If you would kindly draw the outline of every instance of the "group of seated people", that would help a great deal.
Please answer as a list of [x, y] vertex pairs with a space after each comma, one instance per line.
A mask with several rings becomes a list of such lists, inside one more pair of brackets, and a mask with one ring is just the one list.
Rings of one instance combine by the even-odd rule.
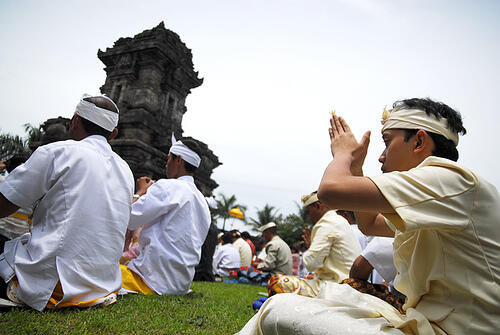
[[363, 166], [369, 143], [369, 131], [358, 142], [344, 118], [332, 114], [329, 131], [332, 160], [326, 168], [317, 191], [302, 197], [302, 203], [314, 226], [304, 231], [303, 265], [310, 274], [303, 276], [293, 275], [293, 257], [289, 246], [278, 236], [276, 223], [271, 222], [259, 228], [266, 245], [258, 256], [255, 247], [235, 231], [223, 232], [219, 246], [214, 246], [217, 231], [211, 220], [210, 203], [194, 185], [193, 173], [202, 161], [196, 143], [190, 139], [172, 140], [166, 167], [166, 179], [139, 178], [134, 194], [134, 179], [128, 164], [112, 151], [108, 141], [117, 136], [118, 108], [109, 97], [83, 95], [71, 120], [70, 140], [40, 146], [24, 164], [16, 168], [0, 184], [0, 218], [24, 208], [33, 209], [31, 231], [0, 245], [0, 297], [39, 310], [46, 308], [104, 306], [114, 303], [119, 289], [146, 294], [182, 295], [188, 293], [196, 271], [207, 254], [212, 275], [225, 276], [232, 270], [250, 266], [273, 275], [268, 283], [269, 298], [239, 334], [496, 334], [500, 328], [500, 197], [495, 187], [468, 169], [458, 164], [458, 135], [465, 133], [460, 114], [446, 105], [427, 99], [409, 99], [395, 102], [391, 111], [383, 110], [381, 134], [386, 147], [379, 159], [383, 174], [373, 177], [363, 176]]

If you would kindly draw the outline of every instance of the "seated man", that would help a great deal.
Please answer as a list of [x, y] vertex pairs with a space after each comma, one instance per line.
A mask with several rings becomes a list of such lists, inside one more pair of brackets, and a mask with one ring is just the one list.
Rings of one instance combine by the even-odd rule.
[[130, 261], [127, 266], [121, 265], [123, 280], [123, 288], [129, 290], [146, 294], [184, 295], [188, 293], [195, 273], [195, 267], [200, 262], [201, 249], [207, 235], [211, 221], [210, 214], [206, 199], [197, 188], [194, 182], [193, 175], [201, 160], [197, 143], [190, 139], [179, 141], [174, 140], [170, 149], [166, 166], [167, 179], [162, 179], [155, 182], [146, 176], [139, 179], [137, 193], [138, 199], [133, 203], [128, 230], [134, 230], [143, 226], [139, 239], [138, 257]]
[[241, 264], [239, 265], [242, 267], [247, 267], [251, 265], [252, 257], [252, 250], [250, 246], [241, 236], [240, 232], [237, 230], [232, 230], [231, 232], [233, 235], [233, 246], [239, 251]]
[[264, 260], [257, 260], [253, 262], [252, 266], [262, 271], [271, 273], [272, 275], [277, 274], [285, 274], [292, 275], [292, 257], [290, 248], [277, 234], [276, 224], [273, 222], [268, 223], [257, 229], [261, 232], [264, 239], [267, 243], [265, 249], [266, 256]]
[[362, 252], [357, 238], [346, 219], [337, 214], [335, 210], [331, 210], [318, 200], [317, 194], [314, 192], [308, 195], [304, 195], [301, 199], [306, 212], [314, 226], [311, 232], [305, 232], [304, 241], [308, 248], [303, 257], [303, 262], [307, 270], [315, 273], [314, 278], [300, 278], [296, 276], [278, 275], [272, 277], [269, 282], [268, 289], [270, 296], [277, 293], [295, 293], [306, 296], [313, 297], [317, 295], [321, 284], [325, 281], [332, 281], [337, 283], [349, 277], [349, 271], [355, 259]]
[[[369, 143], [369, 131], [358, 144], [344, 119], [334, 115], [331, 120], [331, 148], [334, 158], [325, 171], [318, 192], [319, 199], [328, 206], [355, 210], [361, 231], [369, 235], [394, 236], [394, 260], [397, 271], [394, 287], [406, 296], [404, 316], [382, 300], [358, 292], [346, 285], [324, 287], [323, 299], [309, 299], [295, 295], [278, 295], [269, 299], [244, 333], [251, 333], [258, 327], [265, 333], [280, 329], [289, 334], [302, 330], [301, 323], [307, 326], [306, 334], [312, 334], [327, 329], [333, 334], [360, 333], [362, 329], [371, 328], [373, 333], [448, 334], [497, 334], [500, 327], [500, 256], [500, 197], [495, 187], [468, 169], [456, 163], [458, 156], [457, 146], [459, 133], [465, 133], [460, 114], [448, 106], [428, 99], [410, 99], [396, 102], [390, 112], [384, 112], [382, 134], [386, 147], [379, 159], [384, 174], [370, 178], [362, 177], [362, 167]], [[309, 312], [307, 320], [294, 308], [298, 303]]]
[[119, 263], [130, 213], [134, 185], [133, 176], [127, 163], [114, 153], [107, 142], [117, 135], [118, 109], [109, 97], [84, 95], [78, 105], [71, 121], [70, 136], [72, 140], [56, 142], [39, 147], [24, 164], [15, 169], [0, 185], [0, 218], [8, 215], [20, 207], [31, 207], [37, 202], [34, 212], [31, 232], [6, 243], [4, 252], [0, 257], [0, 275], [9, 285], [8, 295], [11, 300], [18, 300], [37, 310], [42, 310], [46, 307], [89, 306], [97, 304], [108, 304], [116, 301], [115, 292], [121, 288], [121, 277]]
[[216, 251], [213, 258], [213, 273], [218, 276], [223, 277], [229, 276], [229, 272], [233, 270], [238, 271], [240, 268], [240, 256], [238, 250], [232, 245], [233, 237], [231, 232], [226, 232], [221, 238], [222, 242], [220, 247]]

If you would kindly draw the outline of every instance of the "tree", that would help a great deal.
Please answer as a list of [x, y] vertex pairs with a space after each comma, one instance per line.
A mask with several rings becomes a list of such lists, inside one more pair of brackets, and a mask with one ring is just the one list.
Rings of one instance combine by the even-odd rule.
[[[247, 208], [246, 206], [238, 203], [236, 198], [235, 195], [231, 195], [230, 197], [226, 197], [223, 193], [219, 193], [220, 200], [216, 199], [217, 204], [216, 217], [217, 218], [222, 218], [223, 220], [223, 228], [221, 229], [225, 230], [225, 224], [226, 220], [230, 217], [229, 211], [234, 208], [239, 208], [244, 212]], [[245, 219], [240, 219], [245, 222]]]
[[307, 213], [304, 207], [296, 203], [298, 209], [297, 213], [289, 214], [277, 228], [277, 232], [280, 237], [289, 245], [293, 245], [298, 243], [302, 241], [302, 236], [304, 228], [310, 223]]
[[251, 218], [250, 217], [250, 222], [249, 222], [253, 227], [258, 228], [270, 222], [274, 222], [278, 225], [283, 220], [282, 215], [278, 213], [278, 210], [273, 206], [268, 205], [270, 204], [266, 204], [262, 210], [258, 210], [258, 207], [257, 210], [257, 219]]
[[29, 150], [25, 144], [25, 142], [20, 136], [16, 135], [4, 134], [0, 134], [0, 160], [8, 160], [17, 153], [25, 152]]
[[36, 127], [29, 123], [24, 123], [26, 124], [23, 124], [24, 129], [27, 134], [27, 135], [25, 139], [26, 145], [29, 147], [30, 144], [34, 142], [41, 142], [44, 134], [44, 132], [41, 126]]
[[30, 144], [34, 142], [38, 142], [41, 141], [44, 133], [41, 126], [36, 127], [28, 123], [23, 125], [26, 135], [24, 139], [18, 135], [4, 134], [0, 134], [0, 160], [6, 160], [10, 159], [13, 155], [18, 154], [25, 154], [29, 155], [31, 153]]

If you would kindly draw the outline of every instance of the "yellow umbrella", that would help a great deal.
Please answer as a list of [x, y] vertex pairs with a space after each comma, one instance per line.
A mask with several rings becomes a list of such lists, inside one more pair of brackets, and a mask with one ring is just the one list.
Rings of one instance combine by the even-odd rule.
[[241, 210], [240, 208], [234, 208], [229, 211], [229, 215], [232, 217], [238, 218], [240, 219], [244, 219], [244, 214]]

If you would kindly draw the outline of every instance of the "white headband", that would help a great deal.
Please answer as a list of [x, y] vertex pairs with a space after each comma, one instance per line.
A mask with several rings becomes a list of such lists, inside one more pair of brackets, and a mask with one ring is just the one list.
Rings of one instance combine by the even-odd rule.
[[180, 155], [183, 160], [192, 165], [198, 168], [201, 162], [201, 159], [199, 155], [190, 149], [180, 141], [176, 141], [176, 140], [173, 134], [172, 135], [172, 145], [169, 151], [169, 153], [171, 153], [175, 155]]
[[[76, 114], [107, 130], [112, 132], [118, 124], [119, 115], [118, 112], [118, 108], [114, 102], [108, 97], [103, 95], [97, 96], [91, 96], [87, 94], [83, 94], [83, 95], [75, 110]], [[109, 100], [113, 104], [116, 109], [117, 113], [108, 110], [103, 108], [98, 107], [94, 104], [85, 100], [85, 98], [103, 98]]]
[[381, 131], [383, 132], [388, 129], [420, 129], [441, 135], [454, 142], [455, 146], [457, 146], [459, 141], [459, 137], [457, 133], [449, 129], [446, 118], [438, 118], [432, 115], [428, 115], [425, 111], [418, 109], [398, 109], [396, 108], [390, 111], [384, 110], [382, 117], [382, 122], [383, 126]]

